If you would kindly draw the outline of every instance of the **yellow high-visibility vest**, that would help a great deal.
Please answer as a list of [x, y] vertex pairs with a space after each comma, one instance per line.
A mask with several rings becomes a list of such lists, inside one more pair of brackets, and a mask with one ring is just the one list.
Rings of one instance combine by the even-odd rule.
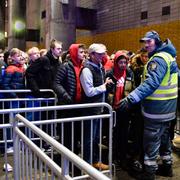
[[177, 98], [178, 94], [178, 84], [177, 86], [178, 80], [178, 74], [176, 73], [170, 74], [170, 66], [173, 61], [175, 61], [175, 58], [174, 58], [169, 54], [165, 52], [160, 52], [155, 54], [150, 58], [148, 62], [145, 66], [144, 72], [143, 75], [143, 79], [144, 81], [148, 71], [147, 69], [148, 65], [154, 57], [159, 57], [163, 58], [166, 63], [168, 68], [166, 73], [160, 85], [150, 96], [146, 97], [146, 99], [151, 100], [168, 100]]

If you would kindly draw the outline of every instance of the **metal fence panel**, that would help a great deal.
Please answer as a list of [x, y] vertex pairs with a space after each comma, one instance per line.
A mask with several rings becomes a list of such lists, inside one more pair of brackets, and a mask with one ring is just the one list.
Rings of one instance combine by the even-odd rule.
[[[37, 112], [41, 112], [45, 111], [46, 112], [51, 111], [62, 112], [59, 114], [63, 114], [64, 109], [79, 109], [87, 107], [92, 108], [90, 107], [108, 106], [105, 108], [109, 108], [109, 112], [105, 114], [98, 115], [84, 116], [77, 117], [61, 118], [56, 118], [38, 121], [31, 122], [39, 126], [45, 124], [51, 127], [55, 124], [59, 124], [62, 128], [66, 123], [72, 123], [72, 129], [70, 130], [72, 134], [70, 140], [71, 138], [71, 146], [69, 150], [74, 151], [73, 147], [74, 145], [74, 139], [73, 134], [77, 131], [74, 128], [74, 122], [80, 122], [81, 126], [80, 130], [81, 134], [80, 141], [80, 151], [78, 155], [83, 159], [83, 149], [84, 147], [83, 142], [84, 134], [83, 125], [84, 121], [99, 119], [101, 119], [100, 128], [101, 129], [105, 121], [108, 122], [109, 131], [108, 129], [109, 136], [109, 140], [107, 150], [107, 161], [109, 165], [110, 169], [103, 173], [108, 173], [111, 178], [112, 176], [112, 119], [113, 121], [112, 111], [111, 107], [105, 103], [100, 104], [99, 102], [95, 104], [90, 104], [86, 105], [82, 104], [78, 105], [54, 106], [44, 107], [26, 108], [7, 110], [0, 111], [0, 114], [12, 114], [17, 113]], [[48, 169], [46, 164], [42, 162], [33, 154], [32, 150], [28, 149], [26, 145], [20, 144], [18, 152], [22, 151], [22, 155], [19, 161], [20, 169], [19, 167], [20, 172], [19, 172], [22, 176], [39, 174], [44, 177], [44, 171], [47, 178], [48, 172], [43, 169]], [[62, 164], [63, 165], [70, 170], [70, 174], [74, 179], [78, 179], [87, 178], [87, 174], [82, 176], [83, 172], [82, 172], [77, 176], [75, 170], [77, 169], [76, 162], [67, 162], [70, 164], [69, 168], [66, 164], [67, 160], [60, 156], [60, 160]], [[51, 146], [51, 151], [46, 153], [51, 157], [51, 159], [57, 163], [57, 155], [58, 153], [56, 148], [55, 150], [51, 143], [50, 144], [46, 143]], [[30, 137], [35, 143], [35, 139], [39, 139], [40, 143], [38, 145], [42, 151], [42, 144], [45, 142], [40, 135], [38, 138], [28, 127], [28, 131], [32, 133], [26, 134], [27, 138], [29, 134], [36, 138], [34, 139]], [[105, 157], [101, 156], [103, 151], [101, 145], [103, 136], [101, 130], [100, 133], [99, 150], [100, 160]], [[63, 127], [60, 133], [59, 141], [63, 144], [66, 144], [63, 132]], [[21, 123], [18, 123], [18, 127], [25, 126]], [[93, 144], [91, 147], [91, 154], [93, 151]], [[54, 178], [53, 171], [50, 176]], [[66, 174], [67, 169], [63, 172]], [[54, 138], [52, 134], [49, 135]], [[27, 156], [29, 160], [26, 161]], [[15, 115], [10, 115], [13, 117]], [[20, 130], [23, 131], [23, 129]]]

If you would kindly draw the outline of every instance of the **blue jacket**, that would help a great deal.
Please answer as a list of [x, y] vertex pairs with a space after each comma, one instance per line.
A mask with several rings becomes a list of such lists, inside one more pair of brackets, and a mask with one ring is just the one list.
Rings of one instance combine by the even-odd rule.
[[[167, 100], [159, 101], [161, 100], [145, 100], [146, 97], [150, 95], [158, 88], [162, 81], [166, 73], [168, 68], [166, 62], [160, 57], [154, 57], [148, 65], [147, 70], [148, 68], [148, 74], [146, 80], [138, 87], [132, 92], [129, 95], [129, 96], [133, 103], [136, 103], [140, 101], [142, 102], [142, 110], [143, 112], [156, 115], [156, 114], [163, 114], [170, 113], [174, 114], [170, 117], [166, 117], [166, 116], [162, 119], [157, 119], [160, 121], [167, 121], [171, 120], [175, 118], [175, 115], [177, 103], [177, 99]], [[172, 43], [171, 44], [170, 40], [166, 40], [161, 46], [156, 48], [153, 52], [149, 54], [149, 57], [152, 57], [155, 53], [162, 52], [167, 52], [167, 53], [171, 54], [171, 56], [175, 58], [176, 56], [176, 50]], [[178, 72], [178, 67], [176, 61], [171, 64], [170, 69], [170, 74]], [[155, 69], [154, 69], [150, 67], [153, 62], [155, 65]], [[152, 119], [156, 119], [156, 116], [155, 117]]]
[[[15, 89], [13, 90], [20, 89], [25, 89], [25, 85], [24, 74], [25, 70], [23, 66], [16, 64], [12, 64], [10, 65], [6, 68], [5, 73], [3, 77], [3, 79], [2, 86], [4, 90], [11, 90]], [[11, 92], [13, 93], [7, 93], [6, 92], [5, 97], [10, 98], [17, 98], [19, 97], [17, 93]]]

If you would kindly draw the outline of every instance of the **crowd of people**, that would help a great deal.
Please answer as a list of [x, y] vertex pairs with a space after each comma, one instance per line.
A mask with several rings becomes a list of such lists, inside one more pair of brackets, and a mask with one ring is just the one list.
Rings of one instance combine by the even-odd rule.
[[[118, 50], [109, 56], [105, 44], [95, 43], [91, 44], [88, 48], [83, 44], [72, 44], [67, 51], [63, 51], [63, 46], [62, 42], [52, 39], [49, 50], [44, 49], [40, 50], [36, 47], [32, 47], [26, 53], [16, 47], [6, 52], [0, 51], [0, 64], [1, 68], [0, 81], [0, 86], [2, 90], [19, 89], [28, 89], [32, 90], [31, 97], [44, 97], [39, 89], [53, 89], [57, 96], [58, 100], [58, 104], [74, 104], [83, 103], [106, 102], [110, 104], [116, 113], [116, 125], [113, 129], [113, 162], [125, 170], [130, 170], [137, 179], [141, 179], [154, 180], [156, 174], [173, 177], [172, 166], [171, 143], [172, 137], [169, 136], [173, 130], [172, 122], [176, 120], [176, 115], [179, 71], [176, 60], [176, 50], [169, 39], [162, 41], [158, 33], [154, 31], [148, 31], [140, 41], [144, 44], [143, 48], [134, 53], [128, 50]], [[90, 130], [91, 122], [87, 121], [84, 125], [84, 159], [96, 168], [104, 170], [110, 168], [105, 164], [99, 161], [98, 152], [99, 134], [100, 128], [98, 118], [93, 124], [93, 152], [92, 163], [90, 159], [91, 134]], [[104, 112], [102, 108], [92, 108], [85, 112], [80, 110], [68, 112], [65, 111], [61, 117], [71, 117], [91, 114], [98, 115]], [[17, 98], [19, 94], [13, 93], [8, 93], [4, 98]], [[72, 125], [68, 124], [63, 128], [66, 135], [70, 134], [69, 128]], [[158, 165], [157, 160], [158, 154], [162, 159], [162, 164]], [[70, 138], [65, 145], [70, 148]], [[79, 139], [80, 134], [76, 134], [75, 141]], [[52, 95], [46, 94], [45, 98]]]

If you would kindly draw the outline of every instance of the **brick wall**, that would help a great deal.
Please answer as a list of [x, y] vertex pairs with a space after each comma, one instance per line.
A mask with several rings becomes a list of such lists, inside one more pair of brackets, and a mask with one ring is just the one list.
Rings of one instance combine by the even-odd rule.
[[[180, 0], [143, 0], [115, 0], [111, 1], [107, 0], [97, 0], [96, 6], [94, 6], [97, 10], [98, 23], [96, 31], [84, 31], [82, 30], [78, 31], [76, 38], [78, 42], [84, 43], [88, 45], [94, 42], [99, 42], [104, 43], [107, 47], [110, 54], [115, 50], [121, 49], [125, 49], [130, 50], [135, 52], [142, 46], [139, 42], [139, 38], [143, 36], [146, 31], [152, 30], [156, 30], [161, 36], [163, 40], [168, 38], [172, 41], [176, 48], [178, 53], [178, 58], [180, 55], [180, 7]], [[170, 14], [162, 16], [162, 8], [170, 5]], [[141, 19], [141, 12], [146, 11], [148, 15], [147, 19]], [[178, 59], [179, 64], [180, 66], [180, 57]]]

